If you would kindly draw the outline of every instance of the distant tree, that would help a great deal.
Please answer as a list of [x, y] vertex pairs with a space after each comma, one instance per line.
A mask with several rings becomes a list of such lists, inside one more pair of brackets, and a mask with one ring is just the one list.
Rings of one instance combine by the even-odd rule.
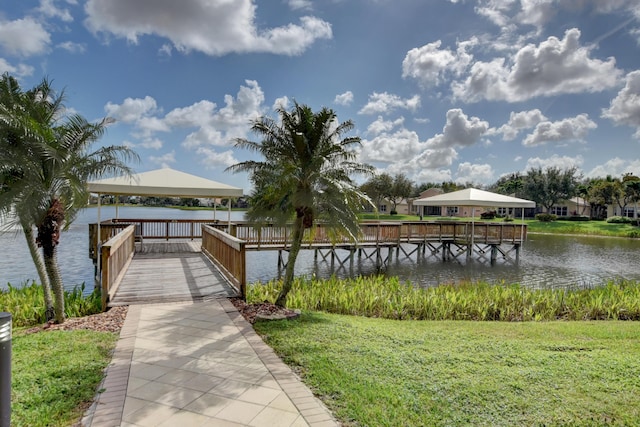
[[509, 195], [516, 197], [522, 197], [522, 193], [524, 188], [524, 178], [520, 172], [516, 172], [505, 175], [500, 178], [493, 184], [489, 186], [489, 190], [496, 192], [500, 194]]
[[389, 188], [391, 188], [393, 184], [393, 178], [388, 173], [382, 173], [380, 174], [376, 174], [360, 186], [360, 190], [372, 200], [376, 208], [379, 209], [383, 199]]
[[627, 195], [630, 202], [634, 203], [634, 219], [638, 219], [638, 201], [640, 201], [640, 178], [630, 173], [623, 176], [623, 183], [625, 186], [625, 191]]
[[573, 167], [564, 170], [557, 167], [547, 167], [544, 171], [541, 167], [531, 169], [526, 173], [523, 191], [524, 196], [529, 199], [534, 201], [545, 209], [545, 212], [549, 212], [551, 208], [560, 201], [567, 200], [576, 195], [579, 179], [577, 168]]
[[262, 141], [256, 142], [241, 138], [236, 140], [235, 147], [248, 149], [262, 155], [263, 160], [250, 160], [233, 165], [227, 169], [236, 172], [249, 172], [254, 188], [249, 209], [246, 214], [250, 221], [256, 223], [271, 220], [281, 224], [293, 219], [293, 235], [282, 288], [275, 302], [278, 306], [284, 306], [293, 282], [295, 263], [303, 241], [305, 229], [311, 228], [317, 219], [322, 219], [330, 229], [355, 241], [360, 231], [357, 213], [371, 200], [356, 187], [349, 175], [355, 173], [371, 174], [374, 169], [370, 166], [356, 162], [356, 153], [352, 148], [360, 144], [360, 137], [342, 137], [354, 127], [351, 121], [339, 123], [334, 111], [326, 108], [314, 113], [310, 107], [295, 103], [290, 112], [282, 107], [277, 109], [280, 120], [265, 116], [251, 123], [253, 133], [262, 137]]
[[397, 212], [397, 204], [404, 199], [408, 199], [412, 195], [414, 183], [408, 179], [404, 174], [398, 174], [393, 177], [392, 184], [387, 190], [383, 192], [385, 198], [391, 202], [393, 206], [392, 212]]
[[616, 178], [609, 175], [605, 178], [597, 178], [590, 181], [588, 185], [588, 199], [592, 206], [592, 210], [597, 218], [606, 218], [607, 206], [614, 204], [615, 200], [619, 197], [618, 192], [621, 190]]

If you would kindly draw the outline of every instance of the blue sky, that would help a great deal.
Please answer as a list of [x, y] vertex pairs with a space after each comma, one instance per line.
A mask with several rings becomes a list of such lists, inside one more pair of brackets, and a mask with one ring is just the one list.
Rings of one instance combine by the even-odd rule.
[[225, 168], [252, 155], [233, 148], [233, 138], [248, 137], [249, 121], [263, 115], [274, 114], [275, 105], [291, 106], [293, 99], [317, 110], [324, 106], [334, 109], [340, 120], [352, 119], [362, 140], [359, 160], [375, 165], [380, 172], [403, 173], [416, 183], [450, 181], [487, 185], [505, 174], [540, 166], [577, 166], [585, 177], [640, 173], [640, 0], [266, 0], [0, 0], [0, 72], [10, 71], [28, 89], [46, 76], [67, 93], [67, 107], [94, 121], [107, 115], [117, 119], [100, 143], [132, 146], [143, 160], [134, 168], [140, 172], [166, 166], [250, 190], [247, 176], [225, 172]]

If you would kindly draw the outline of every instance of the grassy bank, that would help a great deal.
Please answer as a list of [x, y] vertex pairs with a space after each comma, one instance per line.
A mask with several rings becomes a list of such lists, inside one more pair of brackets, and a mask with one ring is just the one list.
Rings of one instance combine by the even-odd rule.
[[561, 221], [543, 222], [535, 220], [524, 220], [528, 225], [528, 232], [535, 233], [567, 234], [588, 235], [593, 235], [615, 237], [627, 237], [636, 238], [640, 237], [640, 228], [627, 224], [622, 224], [608, 223], [605, 221]]
[[50, 331], [45, 333], [25, 334], [25, 330], [17, 330], [13, 335], [12, 380], [12, 427], [70, 426], [81, 417], [87, 406], [87, 402], [91, 402], [103, 377], [103, 372], [111, 359], [110, 353], [117, 339], [117, 334], [91, 331]]
[[[398, 319], [429, 320], [497, 320], [506, 321], [595, 320], [640, 320], [640, 283], [629, 281], [613, 282], [589, 289], [535, 289], [514, 285], [494, 285], [486, 283], [469, 283], [457, 285], [444, 285], [428, 288], [417, 288], [392, 277], [375, 276], [340, 280], [335, 278], [325, 279], [296, 279], [287, 300], [287, 307], [341, 314]], [[266, 284], [255, 284], [249, 287], [247, 298], [249, 302], [274, 301], [281, 286], [280, 281], [272, 281]]]
[[640, 415], [640, 324], [636, 322], [528, 322], [521, 323], [450, 321], [397, 321], [311, 312], [303, 314], [300, 321], [288, 321], [257, 323], [255, 328], [287, 363], [295, 367], [312, 388], [346, 426], [453, 426], [574, 425], [578, 426], [639, 425]]
[[[20, 287], [16, 287], [9, 284], [7, 289], [0, 292], [0, 304], [1, 310], [12, 313], [13, 323], [14, 327], [32, 326], [46, 322], [43, 290], [41, 286], [33, 282]], [[70, 291], [65, 291], [65, 313], [66, 317], [79, 317], [101, 312], [101, 299], [98, 292], [94, 292], [84, 297], [84, 284]]]

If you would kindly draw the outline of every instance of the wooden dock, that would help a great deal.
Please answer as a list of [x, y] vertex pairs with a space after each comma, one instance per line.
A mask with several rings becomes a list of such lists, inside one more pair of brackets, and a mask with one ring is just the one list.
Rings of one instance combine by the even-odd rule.
[[136, 252], [117, 290], [107, 306], [113, 306], [184, 301], [200, 301], [212, 298], [237, 296], [236, 290], [232, 288], [218, 270], [200, 250], [200, 242], [185, 241], [169, 242], [136, 243]]

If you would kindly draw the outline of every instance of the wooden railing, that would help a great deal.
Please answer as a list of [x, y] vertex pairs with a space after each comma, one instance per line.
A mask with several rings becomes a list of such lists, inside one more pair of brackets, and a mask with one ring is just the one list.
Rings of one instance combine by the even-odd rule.
[[193, 240], [202, 238], [202, 224], [216, 224], [218, 220], [190, 219], [110, 219], [100, 223], [100, 232], [101, 236], [98, 242], [98, 223], [89, 224], [89, 257], [96, 262], [98, 243], [103, 243], [130, 225], [135, 225], [135, 237], [143, 240], [150, 239], [162, 239], [166, 240], [175, 239], [189, 239]]
[[217, 265], [225, 276], [238, 290], [243, 300], [246, 296], [246, 263], [245, 242], [211, 226], [202, 225], [202, 252]]
[[133, 256], [135, 248], [135, 237], [134, 233], [135, 229], [135, 225], [129, 225], [121, 232], [104, 243], [101, 248], [100, 270], [101, 274], [102, 308], [105, 311], [109, 301], [115, 293], [125, 272]]

